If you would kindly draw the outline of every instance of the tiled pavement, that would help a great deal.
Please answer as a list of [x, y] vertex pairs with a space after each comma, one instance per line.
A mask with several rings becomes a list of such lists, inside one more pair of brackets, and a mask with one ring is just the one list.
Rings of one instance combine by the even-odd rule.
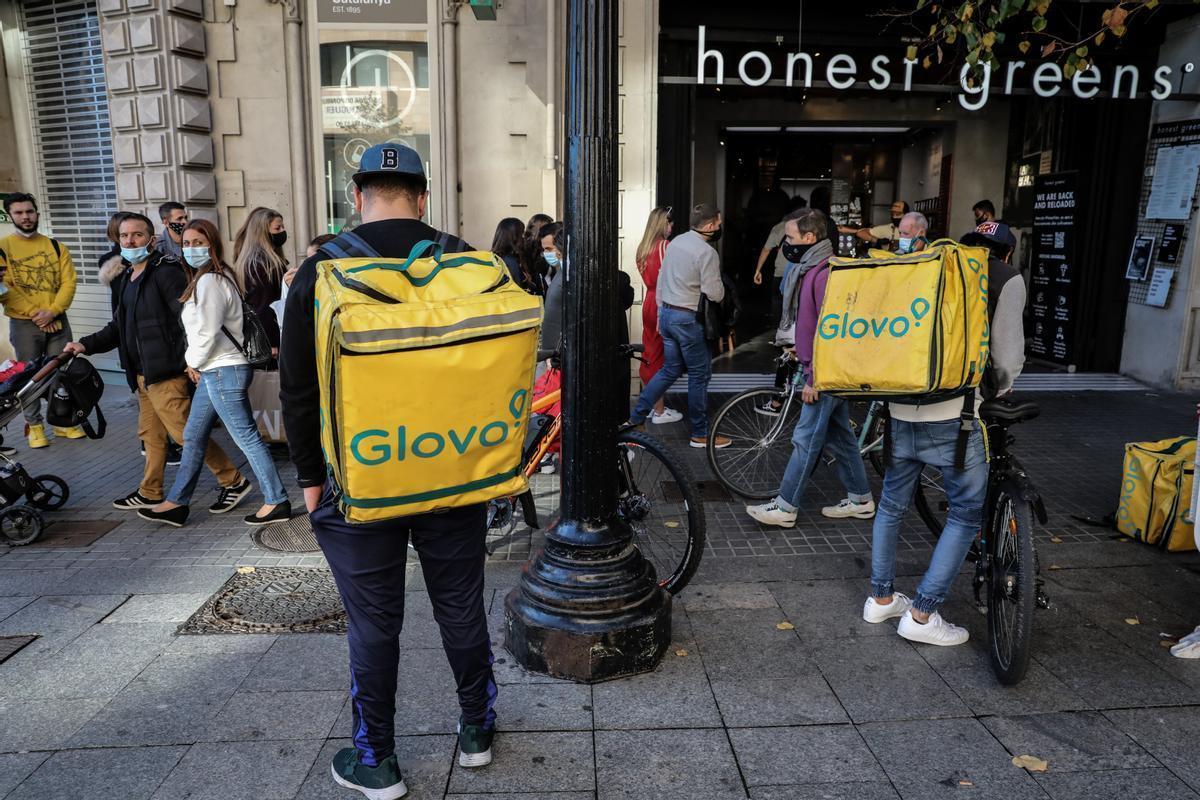
[[[1009, 689], [994, 682], [983, 645], [986, 619], [973, 609], [965, 576], [959, 580], [945, 616], [970, 628], [973, 642], [956, 649], [916, 647], [896, 637], [891, 625], [870, 626], [857, 619], [867, 573], [868, 523], [831, 524], [807, 513], [796, 536], [746, 525], [734, 504], [709, 504], [710, 547], [695, 582], [676, 603], [672, 645], [655, 673], [588, 687], [525, 674], [502, 647], [503, 596], [518, 580], [520, 552], [537, 543], [534, 535], [501, 548], [488, 570], [501, 728], [495, 765], [475, 773], [454, 766], [454, 689], [418, 573], [412, 572], [397, 723], [401, 759], [413, 798], [923, 798], [927, 797], [1182, 798], [1200, 794], [1200, 662], [1172, 659], [1160, 642], [1199, 623], [1200, 557], [1165, 555], [1078, 524], [1070, 514], [1100, 516], [1115, 504], [1122, 442], [1189, 432], [1193, 425], [1188, 400], [1177, 395], [1039, 395], [1047, 415], [1017, 431], [1019, 452], [1044, 492], [1053, 518], [1041, 542], [1042, 564], [1054, 608], [1036, 615], [1035, 658], [1025, 683]], [[236, 520], [202, 517], [182, 531], [155, 530], [108, 507], [108, 501], [132, 489], [139, 471], [129, 411], [112, 403], [110, 434], [102, 443], [64, 442], [24, 459], [31, 472], [56, 471], [71, 483], [72, 503], [52, 519], [120, 519], [123, 523], [89, 548], [0, 551], [0, 634], [37, 633], [41, 637], [0, 667], [0, 798], [350, 798], [328, 779], [328, 758], [349, 733], [344, 638], [331, 635], [176, 636], [175, 630], [239, 565], [320, 564], [319, 556], [275, 556], [253, 548]], [[913, 525], [901, 556], [901, 589], [911, 589], [927, 557], [926, 535]], [[1013, 755], [1034, 755], [1050, 762], [1047, 773], [1030, 773], [1011, 765]], [[826, 476], [817, 480], [812, 505], [837, 498]]]

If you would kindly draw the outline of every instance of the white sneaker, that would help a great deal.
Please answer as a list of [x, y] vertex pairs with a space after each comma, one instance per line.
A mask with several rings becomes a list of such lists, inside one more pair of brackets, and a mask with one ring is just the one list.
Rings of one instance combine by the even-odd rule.
[[746, 511], [752, 518], [764, 525], [772, 525], [785, 528], [791, 528], [795, 526], [798, 513], [785, 511], [774, 501], [765, 504], [756, 506], [747, 506]]
[[1196, 626], [1198, 627], [1191, 633], [1179, 638], [1178, 644], [1182, 644], [1196, 642], [1200, 642], [1200, 626]]
[[941, 646], [951, 646], [960, 645], [968, 641], [970, 635], [966, 629], [952, 624], [944, 620], [938, 611], [930, 615], [927, 623], [921, 624], [914, 620], [910, 609], [904, 613], [898, 626], [898, 632], [900, 636], [910, 641]]
[[1200, 639], [1189, 641], [1181, 641], [1170, 648], [1170, 654], [1175, 657], [1189, 659], [1200, 659]]
[[837, 505], [822, 508], [822, 515], [828, 518], [848, 518], [869, 519], [873, 518], [876, 512], [876, 505], [872, 499], [865, 502], [856, 502], [844, 497]]
[[676, 410], [669, 408], [664, 408], [664, 410], [660, 415], [658, 412], [652, 411], [650, 415], [650, 421], [654, 424], [667, 424], [677, 422], [683, 419], [682, 413]]
[[895, 592], [891, 604], [880, 604], [874, 597], [868, 597], [864, 604], [863, 613], [863, 620], [869, 623], [876, 624], [904, 615], [912, 606], [912, 602], [909, 597], [901, 593]]

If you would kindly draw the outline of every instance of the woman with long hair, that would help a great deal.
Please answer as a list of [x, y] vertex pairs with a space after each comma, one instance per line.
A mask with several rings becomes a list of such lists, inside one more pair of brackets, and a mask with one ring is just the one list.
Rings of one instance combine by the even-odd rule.
[[270, 208], [256, 207], [249, 215], [237, 233], [234, 242], [234, 265], [247, 302], [263, 325], [272, 348], [272, 355], [277, 357], [280, 339], [280, 331], [277, 317], [271, 305], [280, 299], [283, 280], [289, 264], [282, 250], [287, 240], [287, 232], [284, 227], [282, 215]]
[[[650, 213], [643, 236], [636, 250], [635, 262], [646, 288], [642, 309], [643, 331], [642, 335], [644, 363], [639, 367], [639, 375], [644, 386], [664, 365], [664, 344], [658, 329], [658, 312], [656, 296], [657, 283], [673, 225], [670, 206], [653, 208]], [[682, 414], [674, 409], [666, 408], [664, 399], [660, 397], [651, 413], [650, 421], [657, 424], [676, 422], [682, 419]]]
[[[182, 304], [181, 318], [187, 337], [186, 361], [188, 376], [197, 386], [185, 428], [182, 460], [172, 488], [162, 503], [138, 511], [142, 518], [178, 527], [184, 525], [214, 424], [218, 417], [247, 459], [264, 492], [264, 506], [244, 520], [253, 527], [287, 519], [292, 515], [288, 496], [268, 450], [259, 433], [246, 395], [253, 373], [241, 349], [243, 330], [242, 296], [234, 271], [224, 260], [221, 240], [215, 225], [201, 218], [186, 225], [182, 239], [183, 256], [195, 273], [179, 300]], [[239, 490], [249, 489], [248, 482]]]
[[525, 238], [525, 225], [518, 219], [509, 217], [501, 220], [496, 229], [490, 250], [503, 260], [514, 282], [523, 289], [529, 292], [532, 283], [522, 256]]
[[549, 277], [545, 271], [546, 264], [542, 259], [541, 228], [553, 223], [553, 218], [543, 213], [537, 213], [530, 217], [525, 229], [523, 253], [525, 271], [530, 275], [532, 292], [544, 297], [549, 281]]

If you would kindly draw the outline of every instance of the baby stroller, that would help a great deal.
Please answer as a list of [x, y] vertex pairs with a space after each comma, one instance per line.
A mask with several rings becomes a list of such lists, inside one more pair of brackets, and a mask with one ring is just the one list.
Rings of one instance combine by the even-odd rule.
[[[104, 384], [89, 362], [64, 354], [54, 358], [34, 360], [25, 364], [25, 368], [0, 384], [0, 428], [21, 414], [23, 406], [53, 391], [46, 417], [51, 424], [65, 426], [82, 425], [90, 438], [99, 438], [104, 434], [105, 422], [95, 403]], [[0, 453], [0, 542], [15, 546], [31, 544], [40, 536], [45, 525], [40, 511], [53, 511], [62, 507], [69, 499], [69, 487], [63, 479], [53, 474], [31, 475], [15, 460]], [[99, 431], [86, 419], [90, 411], [89, 401], [98, 414]], [[18, 504], [23, 497], [27, 504]]]

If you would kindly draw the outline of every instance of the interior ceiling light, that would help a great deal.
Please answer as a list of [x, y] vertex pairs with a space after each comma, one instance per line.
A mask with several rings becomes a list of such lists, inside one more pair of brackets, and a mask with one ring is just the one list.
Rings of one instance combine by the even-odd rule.
[[785, 130], [790, 133], [839, 133], [856, 134], [905, 133], [909, 131], [909, 127], [893, 126], [872, 126], [862, 127], [840, 126], [814, 126], [810, 127], [800, 126], [788, 126]]
[[725, 129], [728, 133], [778, 133], [783, 130], [782, 126], [732, 126]]

